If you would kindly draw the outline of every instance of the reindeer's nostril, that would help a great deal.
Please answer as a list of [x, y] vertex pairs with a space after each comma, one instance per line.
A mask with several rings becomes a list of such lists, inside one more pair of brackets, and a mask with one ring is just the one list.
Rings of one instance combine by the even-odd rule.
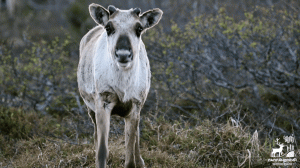
[[119, 49], [118, 51], [117, 49], [115, 53], [117, 61], [121, 63], [126, 63], [130, 61], [132, 61], [132, 52], [128, 51], [130, 50]]
[[132, 52], [128, 50], [118, 49], [120, 50], [116, 50], [115, 54], [117, 59], [120, 61], [120, 60], [124, 60], [128, 61], [130, 60], [126, 60], [130, 58], [131, 60], [132, 56]]

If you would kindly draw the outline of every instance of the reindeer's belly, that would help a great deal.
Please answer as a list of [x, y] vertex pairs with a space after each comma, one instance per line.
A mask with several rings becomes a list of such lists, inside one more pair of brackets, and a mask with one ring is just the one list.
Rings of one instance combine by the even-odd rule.
[[128, 116], [132, 108], [132, 102], [131, 100], [125, 103], [118, 100], [118, 101], [115, 106], [114, 106], [112, 110], [111, 115], [120, 115], [118, 116], [124, 117]]
[[[133, 101], [132, 100], [126, 101], [128, 102], [123, 102], [119, 100], [118, 96], [114, 93], [109, 93], [110, 95], [114, 95], [111, 97], [114, 97], [114, 100], [111, 100], [104, 98], [107, 96], [103, 96], [102, 99], [104, 102], [102, 103], [112, 103], [112, 101], [114, 101], [115, 106], [113, 108], [111, 112], [111, 115], [117, 115], [121, 117], [125, 117], [129, 115], [133, 105]], [[88, 108], [95, 112], [96, 112], [95, 103], [97, 102], [95, 102], [93, 94], [86, 93], [86, 92], [81, 90], [80, 92], [81, 96], [83, 99]], [[108, 93], [107, 91], [106, 93]]]
[[[107, 92], [100, 93], [100, 98], [102, 102], [104, 108], [108, 107], [113, 108], [111, 110], [111, 115], [118, 115], [122, 117], [124, 117], [128, 116], [131, 110], [133, 105], [133, 101], [131, 100], [124, 102], [120, 101], [120, 99], [117, 94], [117, 93], [111, 89], [109, 90], [105, 91]], [[114, 104], [114, 106], [112, 107], [110, 107], [109, 103], [110, 104]]]

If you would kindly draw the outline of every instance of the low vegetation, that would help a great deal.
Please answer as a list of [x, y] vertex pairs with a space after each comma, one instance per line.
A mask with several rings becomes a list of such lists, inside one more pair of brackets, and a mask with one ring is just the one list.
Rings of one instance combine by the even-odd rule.
[[[217, 167], [221, 165], [224, 167], [232, 167], [233, 164], [240, 167], [267, 166], [266, 158], [268, 158], [270, 151], [269, 141], [262, 145], [259, 140], [257, 132], [251, 133], [248, 128], [242, 126], [232, 119], [226, 123], [220, 124], [207, 120], [202, 120], [198, 126], [191, 126], [188, 122], [180, 121], [169, 122], [162, 117], [142, 117], [141, 128], [141, 151], [147, 167]], [[49, 167], [94, 167], [94, 160], [93, 139], [91, 133], [84, 136], [76, 137], [77, 132], [76, 128], [71, 129], [70, 125], [58, 120], [49, 116], [44, 116], [35, 112], [26, 111], [23, 109], [7, 109], [1, 108], [0, 122], [1, 126], [7, 126], [0, 129], [0, 163], [1, 167], [42, 167], [46, 165]], [[124, 122], [117, 117], [112, 118], [114, 124], [111, 129], [109, 144], [110, 153], [108, 163], [109, 167], [122, 167], [125, 161], [125, 149], [123, 131], [116, 132], [115, 130], [124, 130]]]

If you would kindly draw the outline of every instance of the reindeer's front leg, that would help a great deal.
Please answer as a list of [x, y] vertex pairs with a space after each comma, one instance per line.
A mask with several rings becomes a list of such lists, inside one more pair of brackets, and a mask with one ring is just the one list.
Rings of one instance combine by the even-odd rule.
[[96, 115], [97, 135], [96, 156], [96, 167], [99, 168], [105, 168], [106, 166], [106, 159], [108, 156], [108, 138], [109, 134], [110, 122], [111, 111], [115, 104], [110, 98], [110, 94], [98, 94], [98, 96], [96, 96], [96, 104], [95, 102], [96, 108]]
[[140, 157], [139, 150], [139, 141], [138, 143], [139, 137], [138, 139], [139, 134], [138, 130], [139, 125], [140, 113], [140, 106], [134, 103], [132, 109], [132, 110], [129, 115], [125, 119], [125, 143], [126, 147], [125, 166], [127, 168], [132, 168], [144, 166], [143, 163], [144, 165], [142, 158]]
[[88, 113], [94, 125], [94, 136], [93, 134], [94, 140], [94, 147], [96, 150], [97, 146], [97, 129], [96, 118], [95, 111], [94, 113], [91, 109], [87, 108], [88, 109]]
[[135, 151], [135, 157], [136, 167], [139, 168], [144, 168], [145, 166], [144, 161], [141, 156], [140, 154], [139, 141], [139, 127], [140, 115], [140, 111], [138, 114], [138, 121], [136, 135]]

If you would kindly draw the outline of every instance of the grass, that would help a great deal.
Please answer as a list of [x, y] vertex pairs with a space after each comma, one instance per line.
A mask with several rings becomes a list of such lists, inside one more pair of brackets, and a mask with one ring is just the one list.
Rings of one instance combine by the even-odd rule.
[[[205, 167], [248, 167], [263, 166], [267, 165], [265, 158], [268, 158], [270, 151], [270, 145], [268, 142], [263, 145], [259, 142], [257, 132], [251, 134], [248, 129], [236, 124], [232, 118], [226, 124], [218, 124], [208, 120], [204, 120], [198, 126], [190, 126], [189, 123], [176, 121], [171, 122], [166, 120], [162, 117], [154, 118], [143, 116], [141, 124], [141, 153], [147, 167], [188, 167], [192, 168]], [[61, 122], [65, 120], [57, 120], [48, 116], [42, 116], [35, 112], [27, 112], [21, 109], [7, 109], [1, 108], [1, 115], [0, 125], [10, 122], [18, 124], [11, 124], [9, 128], [9, 133], [1, 127], [0, 142], [0, 167], [95, 167], [92, 134], [88, 134], [85, 136], [72, 136], [76, 131]], [[109, 150], [108, 167], [124, 167], [125, 155], [124, 136], [121, 134], [111, 133], [109, 140]], [[118, 127], [122, 130], [124, 125], [114, 117], [112, 122], [114, 127]], [[22, 132], [25, 133], [20, 135], [15, 132]], [[80, 137], [76, 141], [72, 140], [76, 137]]]
[[[145, 154], [144, 158], [150, 167], [221, 167], [246, 166], [261, 165], [265, 164], [262, 159], [268, 152], [269, 150], [260, 145], [258, 138], [255, 138], [258, 134], [251, 135], [247, 129], [240, 126], [234, 126], [230, 123], [224, 124], [215, 124], [208, 120], [204, 120], [199, 126], [190, 127], [188, 123], [183, 124], [179, 122], [171, 124], [163, 119], [158, 119], [156, 123], [154, 123], [149, 120], [144, 121], [145, 127], [142, 132], [142, 148]], [[249, 159], [249, 151], [253, 157]]]

